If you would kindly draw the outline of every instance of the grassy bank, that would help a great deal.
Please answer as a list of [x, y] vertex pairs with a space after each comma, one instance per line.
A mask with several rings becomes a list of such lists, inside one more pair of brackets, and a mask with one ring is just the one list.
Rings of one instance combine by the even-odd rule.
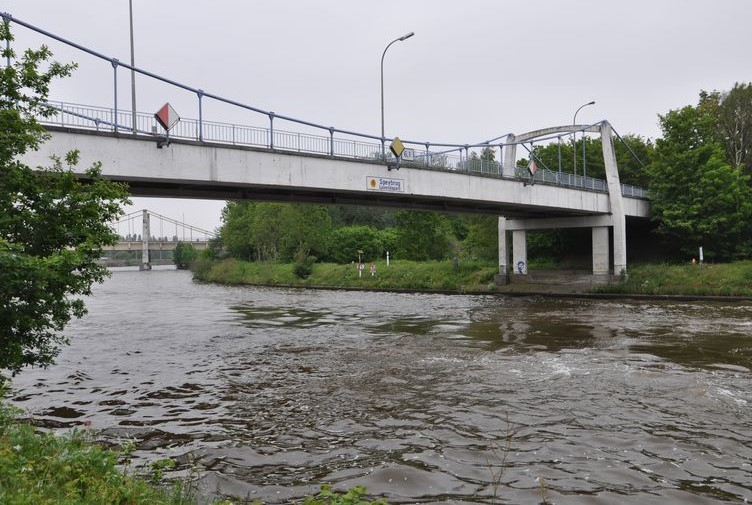
[[210, 263], [199, 263], [193, 272], [198, 280], [228, 284], [275, 285], [291, 285], [305, 287], [320, 287], [401, 290], [432, 290], [466, 292], [489, 292], [495, 290], [494, 277], [498, 268], [492, 264], [473, 262], [459, 262], [455, 270], [452, 260], [416, 262], [400, 260], [391, 262], [387, 268], [386, 262], [376, 262], [376, 276], [371, 276], [368, 263], [360, 278], [355, 264], [346, 265], [317, 263], [313, 265], [311, 275], [304, 279], [296, 277], [293, 264], [248, 262], [230, 259]]
[[66, 435], [38, 432], [31, 426], [17, 420], [15, 410], [0, 403], [0, 503], [7, 505], [123, 504], [134, 505], [185, 505], [197, 503], [192, 494], [190, 485], [180, 482], [167, 487], [159, 486], [164, 469], [169, 467], [165, 459], [152, 466], [150, 473], [141, 477], [131, 476], [123, 472], [119, 465], [127, 455], [104, 449], [90, 442], [86, 431], [73, 431]]
[[[230, 259], [215, 262], [201, 261], [193, 271], [197, 280], [227, 284], [273, 285], [366, 289], [466, 292], [507, 292], [510, 287], [499, 287], [493, 282], [497, 267], [492, 264], [480, 262], [460, 262], [456, 270], [452, 261], [393, 261], [388, 268], [385, 262], [378, 262], [375, 277], [370, 276], [368, 263], [360, 278], [356, 265], [314, 264], [311, 275], [304, 279], [296, 277], [293, 264], [248, 262]], [[738, 261], [733, 263], [696, 265], [640, 264], [630, 265], [628, 278], [620, 284], [596, 287], [594, 291], [603, 293], [626, 294], [708, 296], [752, 296], [752, 261]], [[527, 291], [536, 292], [535, 285], [523, 285]], [[552, 286], [545, 286], [545, 292], [553, 293], [558, 291]]]
[[630, 265], [628, 279], [621, 284], [610, 286], [603, 286], [598, 288], [598, 292], [628, 294], [667, 295], [726, 296], [752, 296], [752, 261], [739, 261], [731, 263], [696, 265], [687, 264], [681, 265], [652, 264], [636, 265]]

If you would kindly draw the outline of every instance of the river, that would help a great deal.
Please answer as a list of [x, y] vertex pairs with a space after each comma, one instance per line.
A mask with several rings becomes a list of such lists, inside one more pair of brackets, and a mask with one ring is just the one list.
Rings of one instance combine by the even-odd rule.
[[203, 497], [228, 496], [274, 503], [297, 502], [326, 482], [343, 488], [361, 484], [393, 503], [424, 503], [593, 504], [694, 504], [741, 503], [752, 499], [752, 303], [731, 303], [454, 296], [222, 286], [193, 283], [188, 272], [169, 270], [143, 272], [120, 270], [95, 290], [87, 302], [90, 314], [67, 327], [71, 341], [50, 369], [25, 371], [14, 380], [13, 400], [39, 423], [57, 430], [90, 425], [97, 438], [109, 443], [135, 440], [137, 463], [170, 456], [179, 463], [175, 476], [193, 472]]

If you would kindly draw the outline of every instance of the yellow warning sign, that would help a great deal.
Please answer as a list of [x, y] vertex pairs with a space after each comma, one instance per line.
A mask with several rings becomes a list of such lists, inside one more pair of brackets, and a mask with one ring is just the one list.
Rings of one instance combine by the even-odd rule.
[[405, 148], [399, 137], [395, 137], [391, 144], [390, 145], [390, 149], [393, 154], [398, 158], [401, 156], [405, 149]]

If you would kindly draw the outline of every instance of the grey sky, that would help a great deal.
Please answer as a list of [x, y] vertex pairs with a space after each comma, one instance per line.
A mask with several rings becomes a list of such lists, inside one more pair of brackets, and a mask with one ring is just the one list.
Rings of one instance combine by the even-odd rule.
[[[386, 43], [411, 30], [417, 35], [390, 48], [385, 59], [386, 135], [435, 142], [474, 143], [510, 132], [519, 133], [547, 126], [571, 123], [575, 109], [593, 99], [597, 104], [580, 110], [577, 122], [590, 123], [607, 118], [618, 132], [658, 137], [657, 115], [696, 102], [699, 90], [730, 89], [735, 82], [752, 82], [749, 52], [752, 47], [752, 0], [633, 0], [628, 2], [535, 0], [515, 1], [321, 1], [303, 0], [186, 2], [182, 0], [133, 0], [136, 65], [181, 82], [264, 109], [318, 123], [373, 134], [380, 134], [379, 63]], [[2, 0], [0, 10], [125, 62], [129, 61], [128, 0]], [[58, 60], [76, 60], [81, 65], [74, 78], [55, 84], [50, 95], [54, 100], [112, 107], [112, 66], [50, 42]], [[146, 208], [206, 228], [217, 227], [223, 202], [141, 199], [135, 201], [134, 209]], [[136, 103], [140, 111], [153, 112], [168, 100], [183, 117], [198, 117], [196, 97], [138, 77]], [[265, 125], [262, 119], [205, 102], [204, 117], [210, 120]], [[22, 27], [16, 27], [17, 47], [37, 46], [43, 40]], [[130, 81], [127, 72], [121, 72], [119, 106], [130, 108]]]

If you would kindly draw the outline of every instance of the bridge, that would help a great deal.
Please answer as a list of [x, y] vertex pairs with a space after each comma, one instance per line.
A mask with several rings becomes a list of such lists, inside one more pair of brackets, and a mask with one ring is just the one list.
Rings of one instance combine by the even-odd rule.
[[[134, 195], [218, 199], [245, 199], [367, 205], [494, 214], [499, 216], [499, 281], [505, 281], [507, 274], [527, 275], [527, 230], [573, 227], [592, 228], [593, 276], [605, 278], [626, 271], [626, 218], [646, 219], [651, 213], [645, 190], [620, 184], [613, 142], [621, 138], [607, 121], [586, 125], [554, 126], [522, 134], [507, 133], [485, 141], [469, 143], [438, 143], [404, 139], [405, 152], [383, 156], [386, 138], [323, 125], [275, 113], [215, 95], [126, 64], [4, 14], [2, 18], [38, 32], [99, 58], [114, 69], [112, 108], [50, 102], [50, 116], [41, 119], [52, 136], [39, 151], [26, 154], [23, 161], [32, 166], [48, 166], [50, 155], [78, 149], [81, 153], [80, 173], [93, 162], [102, 161], [104, 177], [128, 183]], [[157, 124], [154, 115], [122, 111], [118, 106], [117, 71], [122, 67], [197, 96], [198, 119], [182, 119], [169, 131]], [[585, 155], [581, 161], [583, 176], [538, 166], [532, 143], [568, 140], [577, 134], [601, 136], [606, 181], [585, 177]], [[203, 101], [209, 99], [254, 113], [266, 126], [235, 125], [204, 120]], [[500, 163], [471, 157], [471, 149], [498, 148]], [[518, 147], [526, 150], [532, 162], [528, 166], [517, 167]], [[280, 121], [301, 130], [279, 129]], [[511, 233], [511, 264], [507, 235]]]
[[[121, 239], [112, 246], [103, 247], [103, 252], [122, 251], [139, 251], [141, 255], [140, 270], [150, 270], [153, 254], [158, 252], [161, 256], [162, 251], [174, 251], [180, 243], [190, 244], [195, 250], [204, 250], [208, 248], [209, 240], [216, 237], [216, 233], [143, 209], [143, 210], [130, 213], [111, 225], [112, 229]], [[152, 216], [158, 221], [157, 226], [153, 226], [151, 220]], [[168, 235], [174, 229], [174, 235]], [[158, 235], [154, 234], [158, 228]]]

